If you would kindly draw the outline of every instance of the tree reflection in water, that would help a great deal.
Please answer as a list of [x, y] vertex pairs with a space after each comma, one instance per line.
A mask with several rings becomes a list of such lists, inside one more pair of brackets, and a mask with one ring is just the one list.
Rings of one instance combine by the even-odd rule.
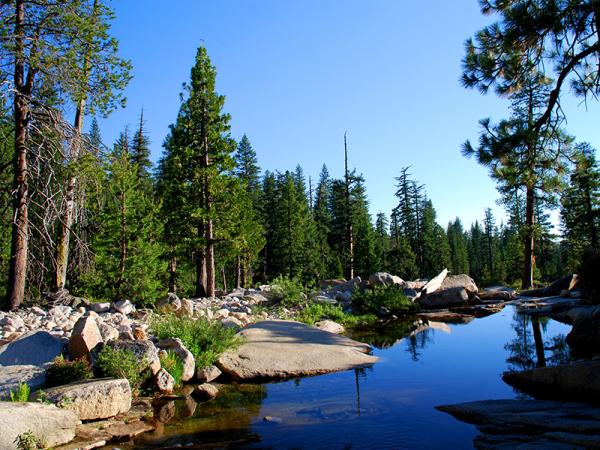
[[506, 361], [508, 364], [508, 371], [521, 371], [531, 369], [537, 367], [542, 367], [564, 363], [570, 361], [570, 356], [564, 335], [553, 336], [550, 340], [544, 341], [543, 336], [546, 332], [547, 326], [550, 320], [548, 317], [532, 316], [515, 312], [513, 315], [512, 329], [516, 332], [517, 337], [506, 344], [504, 348], [510, 353]]

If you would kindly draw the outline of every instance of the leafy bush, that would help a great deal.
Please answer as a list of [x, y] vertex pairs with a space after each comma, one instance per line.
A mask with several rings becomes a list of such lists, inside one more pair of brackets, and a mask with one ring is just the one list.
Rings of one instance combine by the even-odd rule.
[[138, 360], [136, 356], [132, 351], [124, 349], [116, 349], [109, 346], [105, 345], [98, 354], [96, 364], [99, 371], [102, 376], [116, 378], [124, 378], [128, 380], [133, 392], [137, 392], [146, 378], [146, 374], [140, 373]]
[[296, 319], [298, 321], [312, 325], [319, 321], [327, 319], [338, 322], [342, 322], [345, 318], [346, 315], [343, 311], [341, 307], [328, 304], [314, 303], [310, 303], [297, 314]]
[[166, 352], [166, 356], [161, 357], [161, 367], [165, 369], [173, 378], [175, 382], [175, 386], [177, 387], [181, 386], [181, 378], [184, 370], [183, 363], [177, 354], [170, 350]]
[[11, 402], [28, 402], [30, 395], [30, 387], [25, 383], [19, 383], [16, 391], [9, 390], [9, 396]]
[[363, 291], [355, 290], [353, 294], [352, 301], [353, 305], [357, 307], [360, 311], [368, 313], [380, 314], [384, 308], [392, 314], [406, 314], [416, 312], [418, 308], [403, 292], [399, 287], [393, 285], [385, 287], [381, 286], [373, 289], [366, 289]]
[[179, 317], [173, 314], [167, 314], [165, 315], [155, 315], [151, 322], [151, 327], [154, 334], [158, 339], [171, 338], [179, 338], [185, 346], [193, 355], [196, 361], [196, 366], [201, 367], [211, 365], [215, 362], [222, 353], [240, 343], [235, 336], [235, 330], [226, 328], [219, 322], [211, 322], [203, 318], [195, 319], [188, 317]]
[[371, 314], [357, 315], [349, 313], [345, 313], [341, 307], [335, 305], [316, 303], [310, 303], [296, 315], [295, 320], [312, 325], [317, 322], [323, 320], [331, 320], [342, 324], [346, 326], [354, 326], [358, 324], [371, 324], [377, 321], [377, 317]]
[[48, 367], [46, 375], [46, 385], [49, 387], [57, 386], [77, 381], [93, 378], [93, 372], [89, 362], [85, 359], [78, 359], [73, 361], [67, 360], [61, 355], [54, 360], [52, 364]]
[[279, 299], [285, 306], [297, 306], [306, 301], [305, 287], [299, 279], [295, 278], [289, 278], [280, 275], [271, 281], [272, 292], [275, 297]]

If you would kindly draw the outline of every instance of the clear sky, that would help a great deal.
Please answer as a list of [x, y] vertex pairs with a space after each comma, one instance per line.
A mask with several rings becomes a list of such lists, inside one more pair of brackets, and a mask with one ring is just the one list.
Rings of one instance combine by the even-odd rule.
[[[160, 158], [163, 141], [178, 112], [181, 84], [188, 80], [197, 47], [203, 42], [217, 70], [217, 91], [226, 96], [225, 110], [231, 114], [232, 136], [238, 140], [246, 132], [256, 152], [263, 170], [292, 170], [298, 163], [315, 180], [324, 162], [334, 178], [343, 175], [343, 132], [348, 131], [350, 165], [364, 175], [372, 213], [389, 212], [394, 205], [394, 180], [403, 166], [411, 166], [412, 176], [425, 185], [442, 225], [457, 216], [467, 225], [483, 216], [483, 209], [491, 206], [500, 218], [504, 212], [494, 203], [498, 196], [485, 168], [460, 156], [460, 146], [466, 139], [477, 140], [479, 118], [500, 119], [507, 116], [507, 101], [462, 88], [459, 82], [464, 40], [494, 19], [481, 15], [477, 0], [434, 0], [424, 1], [390, 0], [179, 0], [172, 2], [153, 0], [112, 1], [117, 16], [111, 33], [120, 40], [120, 55], [132, 60], [134, 77], [127, 89], [127, 107], [100, 121], [104, 143], [111, 144], [126, 124], [135, 128], [140, 109], [144, 108], [154, 162]], [[592, 102], [587, 107], [571, 97], [564, 105], [568, 116], [568, 132], [600, 148], [600, 105]]]

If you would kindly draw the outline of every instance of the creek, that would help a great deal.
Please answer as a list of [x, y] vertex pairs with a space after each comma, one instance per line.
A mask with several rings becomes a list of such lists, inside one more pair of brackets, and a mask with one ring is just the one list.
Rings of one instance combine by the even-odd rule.
[[218, 398], [208, 402], [196, 404], [191, 398], [163, 404], [154, 413], [166, 423], [160, 424], [156, 431], [138, 437], [135, 442], [117, 444], [120, 449], [212, 448], [323, 449], [375, 449], [398, 448], [423, 449], [472, 448], [477, 429], [435, 409], [436, 405], [488, 399], [524, 398], [525, 396], [504, 383], [500, 377], [506, 370], [520, 370], [546, 364], [557, 364], [568, 360], [570, 355], [563, 339], [571, 327], [547, 318], [534, 319], [517, 313], [514, 306], [506, 306], [501, 312], [463, 324], [434, 323], [428, 327], [415, 328], [414, 320], [399, 321], [373, 330], [355, 330], [350, 336], [373, 345], [373, 353], [381, 359], [371, 367], [313, 377], [261, 384], [222, 385]]

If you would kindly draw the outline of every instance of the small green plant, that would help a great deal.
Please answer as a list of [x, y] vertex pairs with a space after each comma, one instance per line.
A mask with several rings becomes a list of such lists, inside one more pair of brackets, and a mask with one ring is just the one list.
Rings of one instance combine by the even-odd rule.
[[166, 356], [161, 357], [161, 366], [172, 376], [175, 381], [175, 386], [177, 387], [181, 386], [181, 378], [183, 374], [183, 363], [177, 354], [170, 350], [166, 352]]
[[44, 448], [43, 443], [35, 437], [32, 431], [28, 431], [17, 436], [13, 442], [18, 450], [36, 450], [40, 448]]
[[9, 396], [11, 402], [28, 402], [30, 395], [30, 387], [25, 383], [19, 383], [16, 391], [9, 390]]
[[306, 290], [304, 285], [296, 278], [289, 278], [280, 275], [273, 279], [271, 283], [272, 291], [275, 297], [279, 299], [284, 306], [298, 306], [306, 301]]
[[46, 385], [49, 387], [57, 386], [77, 381], [93, 378], [93, 372], [89, 362], [85, 359], [67, 360], [61, 355], [59, 355], [48, 368], [46, 376]]
[[154, 334], [158, 339], [169, 338], [179, 338], [187, 349], [192, 353], [195, 359], [197, 367], [212, 365], [223, 352], [239, 344], [239, 339], [235, 337], [236, 332], [232, 329], [226, 328], [219, 322], [211, 322], [203, 318], [196, 319], [188, 317], [179, 317], [173, 314], [167, 314], [165, 315], [155, 315], [151, 321], [151, 327]]
[[145, 378], [144, 374], [140, 373], [139, 364], [137, 357], [132, 351], [124, 349], [115, 349], [106, 344], [98, 354], [96, 365], [102, 376], [117, 378], [124, 378], [128, 380], [131, 387], [134, 392], [138, 391]]
[[42, 390], [38, 390], [36, 393], [35, 398], [36, 398], [36, 402], [46, 404], [52, 404], [52, 403], [48, 398], [48, 396], [46, 392]]
[[388, 311], [392, 314], [408, 314], [416, 312], [418, 308], [403, 292], [399, 287], [394, 285], [385, 287], [382, 286], [371, 289], [365, 289], [364, 291], [356, 290], [353, 292], [352, 303], [359, 311], [366, 313], [381, 314], [384, 309]]

